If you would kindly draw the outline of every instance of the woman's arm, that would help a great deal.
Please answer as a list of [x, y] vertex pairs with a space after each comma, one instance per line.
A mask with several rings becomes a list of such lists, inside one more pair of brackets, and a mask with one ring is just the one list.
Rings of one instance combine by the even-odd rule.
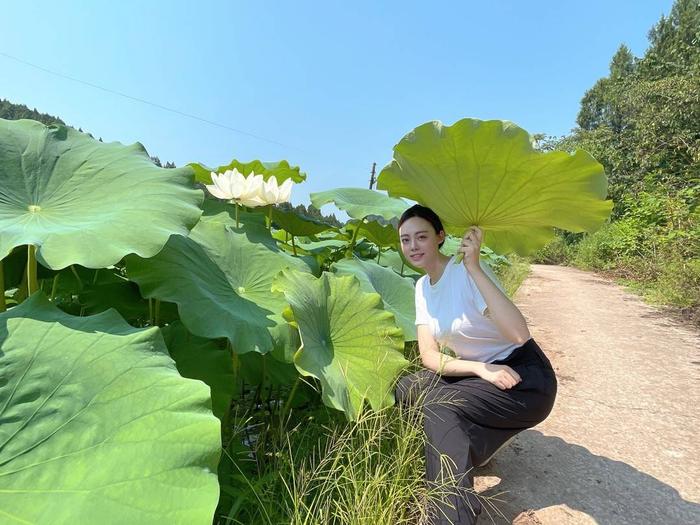
[[420, 354], [423, 366], [441, 375], [450, 376], [478, 376], [492, 383], [501, 389], [512, 388], [521, 380], [520, 376], [512, 369], [506, 365], [494, 365], [477, 361], [463, 360], [441, 353], [438, 344], [427, 325], [417, 325], [417, 334]]
[[459, 252], [464, 253], [463, 263], [476, 285], [486, 303], [490, 318], [497, 327], [503, 336], [513, 343], [523, 345], [531, 336], [525, 319], [520, 311], [512, 302], [496, 285], [483, 270], [479, 263], [479, 257], [482, 233], [478, 227], [472, 227], [464, 236]]

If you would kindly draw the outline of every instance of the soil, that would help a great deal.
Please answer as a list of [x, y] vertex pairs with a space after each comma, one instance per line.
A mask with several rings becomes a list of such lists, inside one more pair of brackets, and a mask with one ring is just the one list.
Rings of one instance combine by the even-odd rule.
[[[502, 513], [490, 512], [495, 523], [562, 525], [597, 524], [609, 525], [642, 524], [700, 524], [700, 391], [700, 331], [691, 323], [684, 323], [654, 307], [604, 277], [568, 267], [535, 265], [514, 298], [528, 321], [531, 333], [550, 359], [558, 377], [558, 396], [552, 413], [543, 423], [518, 435], [513, 442], [476, 473], [475, 488]], [[484, 512], [478, 523], [492, 522]]]

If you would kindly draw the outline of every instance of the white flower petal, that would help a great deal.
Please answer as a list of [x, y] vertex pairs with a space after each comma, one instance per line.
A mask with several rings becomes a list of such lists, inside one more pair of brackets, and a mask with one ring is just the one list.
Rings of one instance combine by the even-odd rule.
[[272, 176], [264, 183], [263, 190], [263, 196], [267, 203], [272, 204], [276, 202], [279, 196], [279, 186], [278, 188], [276, 177]]
[[290, 178], [283, 182], [279, 189], [279, 192], [276, 203], [281, 203], [290, 201], [292, 186], [293, 188], [293, 180]]
[[221, 189], [214, 185], [205, 185], [206, 188], [214, 197], [227, 200], [231, 198], [228, 194], [220, 190]]
[[217, 174], [212, 172], [211, 175], [214, 185], [217, 189], [219, 195], [225, 195], [219, 198], [231, 199], [233, 196], [231, 191], [230, 182], [230, 178], [227, 174], [227, 172], [222, 174]]
[[246, 195], [241, 197], [238, 201], [241, 204], [250, 207], [257, 207], [262, 206], [268, 204], [257, 194], [253, 195]]

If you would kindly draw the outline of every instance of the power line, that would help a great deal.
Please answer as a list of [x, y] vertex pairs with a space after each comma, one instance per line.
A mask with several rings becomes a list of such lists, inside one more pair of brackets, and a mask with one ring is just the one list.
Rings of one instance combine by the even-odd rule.
[[280, 146], [301, 151], [297, 148], [242, 130], [192, 114], [188, 113], [137, 97], [101, 86], [96, 84], [57, 72], [0, 51], [0, 56], [7, 58], [50, 74], [65, 79], [91, 87], [112, 94], [120, 96], [127, 99], [155, 107], [169, 112], [205, 123], [253, 138]]

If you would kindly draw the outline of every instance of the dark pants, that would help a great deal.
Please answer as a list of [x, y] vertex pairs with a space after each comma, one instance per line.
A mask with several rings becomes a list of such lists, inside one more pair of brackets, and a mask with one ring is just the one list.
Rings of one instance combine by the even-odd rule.
[[[397, 401], [403, 404], [421, 403], [426, 437], [426, 478], [430, 486], [437, 487], [436, 492], [440, 494], [439, 503], [432, 504], [429, 513], [433, 524], [473, 524], [482, 507], [473, 490], [473, 467], [482, 464], [504, 443], [516, 434], [541, 422], [548, 416], [553, 406], [557, 388], [557, 381], [549, 360], [534, 340], [530, 339], [522, 346], [514, 350], [508, 357], [492, 364], [506, 364], [517, 372], [523, 380], [511, 389], [501, 390], [490, 382], [475, 376], [463, 377], [441, 376], [429, 370], [422, 370], [401, 378], [397, 385], [396, 394]], [[451, 481], [452, 489], [445, 493]]]

